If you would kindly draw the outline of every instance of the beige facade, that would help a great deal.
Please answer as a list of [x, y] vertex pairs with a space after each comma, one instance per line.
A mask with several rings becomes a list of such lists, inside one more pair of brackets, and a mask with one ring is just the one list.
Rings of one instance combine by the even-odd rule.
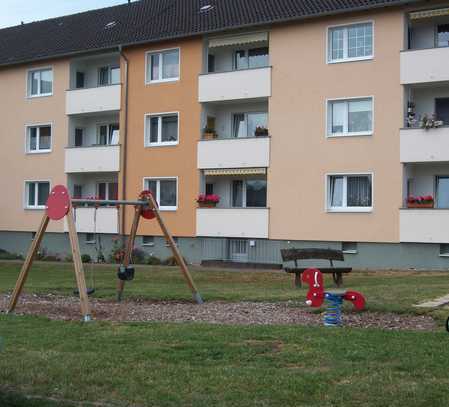
[[[270, 60], [273, 67], [272, 94], [270, 101], [271, 164], [268, 175], [268, 199], [270, 210], [270, 239], [378, 242], [399, 242], [399, 209], [402, 201], [402, 171], [399, 159], [400, 144], [399, 130], [402, 125], [403, 105], [403, 92], [400, 82], [400, 51], [403, 47], [404, 29], [404, 11], [390, 11], [345, 16], [341, 16], [274, 28], [270, 36]], [[373, 211], [368, 213], [329, 213], [326, 209], [326, 173], [373, 173]], [[374, 130], [371, 136], [344, 137], [326, 138], [326, 100], [331, 99], [372, 96], [374, 101]], [[370, 60], [327, 64], [327, 30], [329, 26], [366, 21], [374, 21], [374, 57]]]
[[[2, 144], [0, 151], [0, 164], [2, 195], [0, 202], [0, 231], [36, 231], [44, 212], [40, 209], [25, 209], [25, 181], [50, 181], [50, 186], [67, 183], [64, 167], [64, 150], [67, 144], [68, 122], [65, 110], [66, 91], [69, 84], [69, 63], [65, 60], [56, 60], [38, 64], [23, 65], [0, 69], [0, 107], [2, 122], [0, 133]], [[26, 153], [26, 125], [51, 124], [52, 128], [51, 153], [33, 154]], [[50, 66], [53, 70], [53, 94], [49, 96], [31, 98], [27, 96], [28, 70]], [[49, 226], [50, 231], [63, 232], [63, 222], [52, 222]]]

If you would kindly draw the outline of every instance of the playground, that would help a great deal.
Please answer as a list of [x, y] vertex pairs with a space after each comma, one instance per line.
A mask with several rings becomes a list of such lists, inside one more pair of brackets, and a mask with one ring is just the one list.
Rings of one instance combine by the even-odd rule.
[[[0, 315], [0, 405], [11, 406], [288, 406], [389, 405], [394, 406], [443, 405], [447, 400], [447, 362], [449, 355], [447, 325], [449, 272], [379, 271], [365, 272], [333, 266], [333, 261], [343, 259], [340, 252], [328, 249], [288, 249], [283, 252], [283, 259], [294, 263], [295, 267], [277, 271], [208, 269], [187, 264], [167, 228], [151, 193], [144, 191], [136, 201], [107, 201], [115, 205], [134, 206], [134, 220], [118, 264], [83, 264], [74, 219], [77, 200], [71, 199], [64, 186], [52, 190], [42, 222], [25, 260], [0, 261], [0, 308], [7, 313]], [[134, 241], [140, 219], [158, 222], [172, 251], [176, 266], [138, 266], [131, 264]], [[71, 263], [34, 261], [40, 242], [50, 220], [60, 220], [66, 217], [73, 255]], [[331, 267], [300, 267], [298, 261], [317, 259], [329, 259]]]
[[[203, 305], [196, 304], [177, 267], [136, 266], [135, 280], [127, 286], [126, 297], [119, 305], [116, 301], [116, 265], [95, 265], [96, 291], [89, 299], [95, 322], [81, 323], [78, 297], [72, 293], [76, 284], [72, 264], [36, 262], [33, 266], [14, 315], [0, 315], [0, 334], [3, 348], [0, 359], [1, 405], [34, 406], [150, 406], [190, 405], [195, 406], [244, 406], [253, 405], [286, 406], [391, 405], [395, 406], [444, 405], [447, 400], [447, 361], [449, 357], [448, 336], [443, 327], [448, 308], [428, 309], [414, 308], [414, 304], [447, 294], [449, 273], [425, 272], [354, 272], [345, 279], [345, 285], [364, 293], [367, 299], [366, 311], [354, 312], [350, 304], [344, 304], [343, 328], [322, 327], [321, 312], [304, 305], [307, 288], [294, 288], [290, 276], [284, 272], [205, 269], [190, 267], [192, 275], [205, 301]], [[0, 263], [0, 295], [2, 308], [7, 304], [22, 264], [14, 261]], [[326, 276], [325, 283], [331, 286], [331, 278]]]

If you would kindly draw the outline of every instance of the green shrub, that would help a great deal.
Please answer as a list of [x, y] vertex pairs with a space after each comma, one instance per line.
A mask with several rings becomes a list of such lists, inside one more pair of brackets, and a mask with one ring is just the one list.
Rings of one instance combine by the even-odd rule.
[[158, 257], [151, 255], [150, 255], [147, 260], [147, 264], [150, 265], [161, 265], [162, 262], [161, 261]]
[[134, 248], [132, 252], [131, 259], [132, 263], [135, 264], [146, 264], [146, 254], [142, 249], [138, 248]]
[[92, 260], [90, 255], [88, 254], [82, 254], [81, 257], [82, 262], [85, 263], [90, 263]]
[[20, 255], [15, 253], [11, 253], [5, 250], [1, 249], [0, 250], [0, 260], [22, 260], [23, 258], [24, 257]]
[[[170, 258], [165, 259], [162, 263], [162, 265], [167, 266], [177, 266], [178, 264], [175, 257], [173, 256], [168, 257]], [[183, 258], [185, 263], [188, 264], [188, 263], [184, 256]]]

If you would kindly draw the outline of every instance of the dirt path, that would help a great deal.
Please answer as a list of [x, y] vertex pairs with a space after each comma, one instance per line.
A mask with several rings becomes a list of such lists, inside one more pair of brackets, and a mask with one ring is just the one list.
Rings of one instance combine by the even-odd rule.
[[[134, 322], [198, 322], [218, 324], [255, 325], [322, 325], [322, 316], [299, 302], [290, 301], [277, 303], [239, 302], [234, 303], [213, 301], [200, 306], [188, 302], [166, 301], [125, 301], [120, 304], [106, 300], [90, 299], [94, 318], [101, 321]], [[436, 329], [436, 322], [429, 316], [400, 315], [389, 313], [361, 312], [363, 313], [345, 312], [343, 316], [344, 325], [353, 327], [376, 328], [391, 330], [415, 330], [426, 331]], [[60, 320], [80, 320], [79, 302], [78, 298], [49, 295], [22, 295], [16, 310], [16, 314], [28, 314], [46, 316], [51, 319]], [[0, 294], [0, 309], [5, 310], [10, 296]]]

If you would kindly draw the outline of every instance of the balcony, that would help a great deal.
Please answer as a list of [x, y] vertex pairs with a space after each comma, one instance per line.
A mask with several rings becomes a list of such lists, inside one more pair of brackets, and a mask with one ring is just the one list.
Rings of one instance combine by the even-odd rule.
[[116, 172], [120, 171], [120, 145], [108, 145], [106, 146], [76, 147], [72, 148], [66, 148], [65, 153], [65, 173], [108, 172]]
[[[75, 210], [76, 223], [75, 221], [76, 227], [78, 233], [93, 233], [118, 234], [118, 209], [114, 207], [102, 207], [97, 209], [97, 212], [95, 216], [95, 208], [89, 207], [84, 208], [80, 207]], [[66, 219], [64, 222], [64, 232], [69, 232]]]
[[70, 115], [104, 112], [120, 111], [121, 101], [121, 84], [114, 85], [97, 87], [71, 90], [66, 91], [66, 114]]
[[198, 236], [209, 237], [234, 237], [257, 238], [268, 238], [269, 212], [269, 208], [199, 208], [197, 211], [197, 220], [196, 228]]
[[247, 138], [217, 139], [215, 140], [203, 140], [198, 143], [198, 169], [204, 169], [229, 168], [246, 168], [269, 167], [270, 149], [270, 137], [249, 137]]
[[231, 100], [236, 100], [260, 98], [265, 98], [271, 96], [271, 67], [258, 68], [232, 71], [228, 72], [203, 74], [199, 78], [199, 102], [213, 102]]
[[408, 128], [400, 130], [400, 160], [402, 163], [423, 162], [438, 162], [449, 161], [449, 127], [445, 126], [438, 128], [425, 130], [420, 128]]
[[449, 209], [401, 209], [400, 214], [400, 242], [421, 243], [449, 243]]
[[436, 48], [413, 50], [409, 50], [401, 52], [400, 62], [401, 84], [410, 84], [427, 83], [449, 81], [449, 71], [447, 67], [449, 63], [449, 47], [442, 47], [440, 48]]

